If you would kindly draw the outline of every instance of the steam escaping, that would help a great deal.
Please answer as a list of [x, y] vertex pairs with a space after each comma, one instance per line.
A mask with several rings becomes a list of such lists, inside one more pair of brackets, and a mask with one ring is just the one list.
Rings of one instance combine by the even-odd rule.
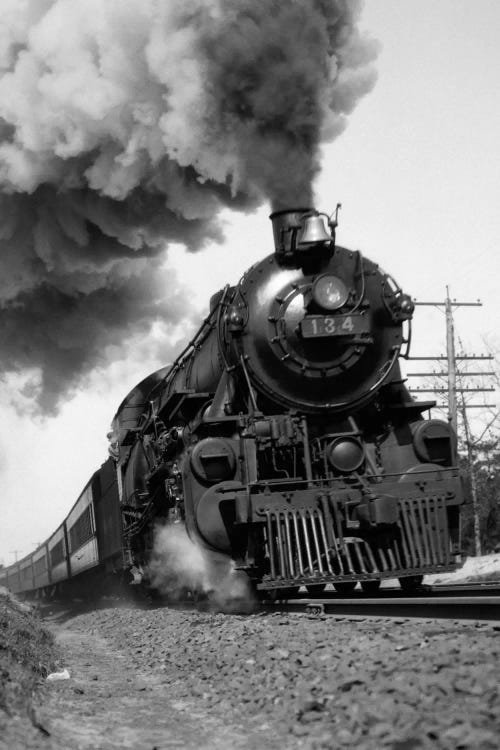
[[247, 212], [266, 200], [276, 207], [309, 203], [320, 143], [337, 136], [359, 97], [372, 88], [375, 45], [361, 37], [355, 26], [361, 8], [358, 0], [76, 0], [3, 0], [0, 21], [0, 322], [1, 372], [13, 372], [28, 368], [40, 368], [39, 406], [46, 412], [92, 368], [106, 361], [108, 345], [144, 331], [157, 319], [177, 321], [183, 312], [177, 283], [161, 270], [167, 244], [184, 243], [192, 252], [222, 238], [217, 216], [224, 206]]
[[171, 601], [181, 601], [190, 596], [197, 598], [209, 595], [209, 606], [226, 612], [237, 611], [253, 611], [257, 603], [255, 595], [246, 576], [235, 571], [233, 562], [225, 556], [212, 554], [190, 540], [183, 524], [179, 523], [156, 528], [153, 552], [148, 567], [150, 585]]
[[184, 525], [179, 523], [156, 528], [153, 553], [149, 565], [149, 576], [152, 587], [158, 590], [161, 594], [169, 596], [173, 599], [183, 599], [188, 592], [199, 594], [207, 593], [213, 588], [210, 574], [208, 558], [204, 554], [203, 549], [195, 544], [189, 539]]

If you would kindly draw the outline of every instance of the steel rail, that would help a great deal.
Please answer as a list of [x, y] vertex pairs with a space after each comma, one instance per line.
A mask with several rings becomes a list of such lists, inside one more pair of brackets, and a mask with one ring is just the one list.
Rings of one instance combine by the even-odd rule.
[[447, 619], [485, 621], [500, 621], [500, 595], [483, 592], [482, 596], [477, 592], [473, 596], [457, 595], [450, 592], [443, 596], [436, 593], [428, 594], [399, 595], [385, 596], [385, 593], [376, 597], [357, 596], [308, 599], [292, 599], [282, 602], [262, 602], [262, 612], [291, 612], [344, 617], [369, 617]]
[[437, 595], [443, 596], [452, 595], [456, 593], [463, 593], [469, 596], [500, 595], [500, 581], [481, 581], [471, 583], [443, 584], [423, 585], [423, 589]]
[[[375, 594], [369, 595], [358, 589], [346, 595], [332, 590], [323, 591], [316, 599], [332, 599], [336, 601], [341, 598], [358, 599], [374, 598], [378, 597], [390, 599], [430, 596], [428, 597], [446, 597], [460, 595], [471, 597], [500, 596], [500, 581], [488, 581], [475, 583], [419, 585], [413, 592], [404, 591], [398, 586], [382, 588]], [[299, 595], [294, 595], [293, 599], [313, 598]]]

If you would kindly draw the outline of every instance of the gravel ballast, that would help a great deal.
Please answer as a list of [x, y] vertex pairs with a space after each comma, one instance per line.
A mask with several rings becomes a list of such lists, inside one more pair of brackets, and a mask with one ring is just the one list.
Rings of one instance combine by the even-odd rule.
[[38, 747], [70, 748], [228, 748], [388, 748], [408, 750], [415, 748], [498, 748], [500, 735], [499, 662], [498, 626], [491, 624], [426, 621], [330, 618], [312, 619], [305, 615], [262, 614], [242, 616], [159, 608], [140, 609], [127, 606], [79, 615], [55, 627], [70, 679], [45, 685], [36, 714], [46, 734]]

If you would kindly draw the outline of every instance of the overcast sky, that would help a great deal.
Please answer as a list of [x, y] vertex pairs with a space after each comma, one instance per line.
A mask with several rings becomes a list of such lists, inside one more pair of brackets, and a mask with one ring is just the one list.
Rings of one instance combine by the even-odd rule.
[[[469, 352], [482, 351], [482, 336], [487, 336], [500, 347], [499, 243], [500, 231], [499, 190], [500, 76], [500, 3], [496, 0], [366, 0], [362, 27], [381, 43], [377, 85], [356, 107], [342, 136], [323, 149], [321, 174], [316, 183], [317, 207], [329, 212], [342, 202], [338, 243], [361, 250], [394, 276], [404, 290], [420, 300], [444, 300], [446, 284], [458, 301], [472, 301], [480, 297], [484, 308], [464, 308], [456, 313], [456, 328]], [[91, 474], [106, 457], [106, 434], [114, 411], [128, 390], [151, 370], [166, 362], [148, 357], [148, 341], [129, 346], [129, 358], [90, 378], [86, 389], [66, 404], [58, 417], [41, 422], [18, 414], [4, 399], [0, 404], [0, 476], [2, 481], [0, 539], [0, 560], [7, 564], [34, 549], [61, 522]], [[225, 214], [227, 233], [224, 245], [210, 247], [201, 254], [188, 254], [178, 247], [169, 252], [169, 261], [186, 287], [186, 309], [204, 314], [210, 295], [228, 281], [234, 283], [248, 266], [273, 249], [268, 207], [247, 217]], [[437, 310], [418, 308], [414, 332], [413, 354], [437, 354], [444, 351], [444, 318]]]

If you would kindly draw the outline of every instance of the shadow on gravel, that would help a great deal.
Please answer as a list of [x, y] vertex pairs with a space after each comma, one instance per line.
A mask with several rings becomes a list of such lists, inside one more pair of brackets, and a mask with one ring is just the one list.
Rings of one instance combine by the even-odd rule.
[[70, 599], [38, 604], [38, 609], [40, 616], [44, 620], [57, 625], [62, 625], [77, 616], [94, 612], [103, 609], [136, 607], [137, 608], [150, 608], [153, 606], [150, 601], [145, 600], [141, 601], [133, 598], [119, 597], [102, 597], [93, 599]]
[[108, 596], [91, 599], [71, 599], [38, 604], [37, 608], [41, 618], [48, 623], [61, 626], [78, 616], [106, 609], [133, 609], [151, 610], [168, 608], [183, 611], [194, 611], [199, 613], [228, 614], [245, 616], [249, 615], [262, 614], [262, 612], [253, 600], [240, 600], [229, 603], [225, 602], [223, 607], [218, 601], [213, 601], [209, 598], [196, 601], [192, 599], [174, 600], [159, 596], [153, 597], [137, 596]]

